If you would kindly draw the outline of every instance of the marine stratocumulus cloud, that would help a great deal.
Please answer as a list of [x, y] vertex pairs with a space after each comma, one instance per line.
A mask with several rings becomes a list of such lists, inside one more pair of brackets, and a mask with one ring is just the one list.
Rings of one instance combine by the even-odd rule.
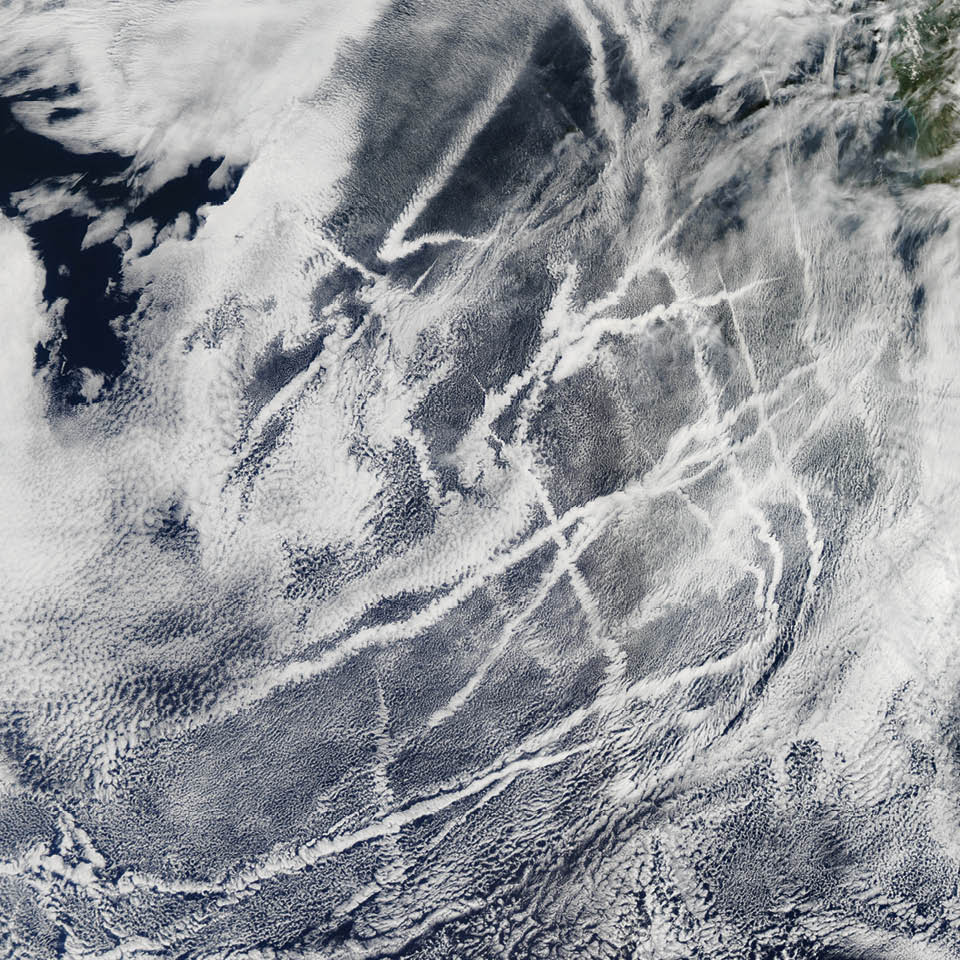
[[960, 0], [15, 0], [0, 5], [0, 951], [9, 960], [581, 960], [902, 960], [960, 957], [960, 217]]

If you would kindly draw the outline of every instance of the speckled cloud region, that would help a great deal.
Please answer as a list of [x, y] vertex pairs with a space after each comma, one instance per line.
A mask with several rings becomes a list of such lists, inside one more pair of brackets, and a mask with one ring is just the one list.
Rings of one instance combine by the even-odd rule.
[[957, 236], [954, 187], [915, 178], [888, 67], [904, 7], [819, 0], [365, 2], [68, 2], [0, 9], [4, 136], [0, 233], [2, 444], [0, 935], [4, 958], [255, 960], [386, 958], [936, 958], [960, 955], [957, 621]]

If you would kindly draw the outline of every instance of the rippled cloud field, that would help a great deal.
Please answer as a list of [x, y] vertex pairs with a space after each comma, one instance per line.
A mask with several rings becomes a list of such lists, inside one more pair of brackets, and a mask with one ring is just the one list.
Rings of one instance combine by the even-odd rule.
[[74, 0], [45, 4], [17, 0], [0, 8], [0, 645], [0, 956], [14, 960], [486, 960], [492, 958], [875, 960], [960, 957], [960, 219], [960, 2], [848, 0], [356, 0]]

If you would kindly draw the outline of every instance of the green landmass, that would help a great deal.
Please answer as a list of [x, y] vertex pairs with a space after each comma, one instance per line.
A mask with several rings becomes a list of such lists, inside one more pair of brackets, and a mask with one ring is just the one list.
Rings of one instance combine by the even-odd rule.
[[[960, 0], [936, 0], [905, 19], [898, 32], [898, 49], [891, 62], [898, 89], [897, 96], [907, 114], [917, 158], [926, 164], [935, 161], [960, 141], [960, 112], [957, 107], [955, 91], [960, 61], [957, 41], [960, 36]], [[932, 163], [922, 174], [923, 181], [954, 181], [960, 171], [953, 163], [947, 170]]]

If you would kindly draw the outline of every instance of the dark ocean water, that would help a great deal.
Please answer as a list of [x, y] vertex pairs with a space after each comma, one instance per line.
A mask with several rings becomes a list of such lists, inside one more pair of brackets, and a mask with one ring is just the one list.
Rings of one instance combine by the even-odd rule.
[[[62, 299], [65, 303], [54, 342], [36, 344], [37, 367], [48, 367], [53, 353], [57, 368], [55, 393], [68, 404], [83, 402], [76, 374], [81, 367], [103, 375], [110, 384], [122, 371], [126, 360], [122, 324], [136, 309], [138, 291], [124, 289], [122, 272], [123, 240], [112, 236], [105, 241], [84, 245], [84, 238], [95, 217], [67, 209], [49, 216], [38, 215], [25, 229], [47, 274], [42, 296], [49, 306]], [[173, 223], [182, 212], [191, 217], [190, 235], [196, 230], [196, 211], [202, 204], [223, 203], [229, 196], [243, 170], [233, 169], [227, 185], [210, 188], [208, 181], [224, 158], [203, 160], [145, 197], [134, 183], [135, 159], [110, 152], [76, 153], [51, 138], [29, 131], [15, 116], [14, 105], [19, 102], [56, 101], [60, 95], [77, 93], [76, 85], [64, 89], [31, 89], [0, 99], [0, 135], [4, 139], [0, 165], [0, 209], [7, 217], [17, 217], [16, 196], [43, 184], [57, 183], [73, 197], [87, 201], [97, 209], [120, 208], [129, 224], [151, 219], [159, 229]], [[57, 113], [70, 108], [54, 108], [51, 113], [51, 125], [70, 117]]]

